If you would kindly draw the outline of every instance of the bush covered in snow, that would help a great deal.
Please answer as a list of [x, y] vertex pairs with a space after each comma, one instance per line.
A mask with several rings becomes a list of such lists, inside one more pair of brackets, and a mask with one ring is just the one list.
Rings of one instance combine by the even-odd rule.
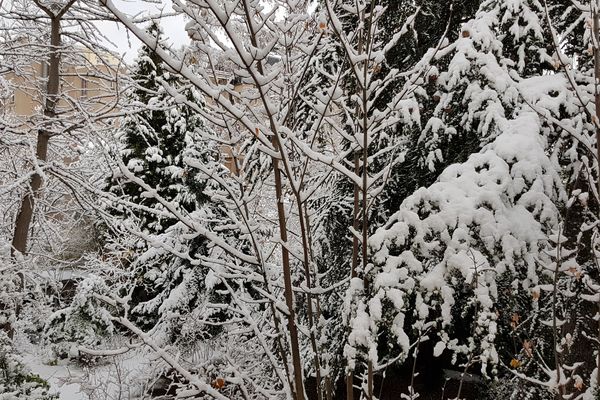
[[59, 398], [56, 395], [51, 393], [48, 383], [37, 375], [31, 373], [19, 355], [17, 355], [10, 339], [4, 331], [0, 330], [0, 399], [7, 400], [49, 400]]
[[116, 331], [112, 319], [112, 313], [116, 312], [116, 307], [112, 307], [105, 300], [106, 296], [110, 293], [110, 289], [102, 279], [96, 276], [92, 276], [80, 282], [75, 295], [70, 305], [53, 313], [48, 319], [45, 329], [46, 340], [50, 345], [57, 356], [62, 358], [79, 356], [78, 346], [97, 346]]

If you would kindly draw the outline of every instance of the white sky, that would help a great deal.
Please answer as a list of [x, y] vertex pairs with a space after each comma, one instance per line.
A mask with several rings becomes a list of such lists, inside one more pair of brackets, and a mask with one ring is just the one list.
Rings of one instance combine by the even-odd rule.
[[[99, 22], [98, 25], [105, 36], [117, 46], [107, 46], [120, 55], [125, 55], [125, 62], [131, 62], [136, 56], [141, 44], [138, 39], [128, 32], [123, 25], [115, 23]], [[154, 0], [152, 4], [141, 0], [113, 0], [113, 3], [123, 12], [131, 16], [153, 15], [157, 15], [161, 9], [166, 13], [173, 13], [172, 4], [170, 0]], [[189, 43], [189, 39], [185, 29], [185, 21], [183, 15], [179, 15], [174, 17], [161, 18], [160, 24], [168, 41], [172, 44], [175, 49]]]
[[[132, 62], [136, 57], [141, 44], [139, 40], [134, 36], [121, 24], [112, 22], [96, 22], [97, 26], [110, 42], [105, 44], [113, 51], [124, 58], [127, 63]], [[118, 8], [122, 12], [132, 17], [153, 16], [158, 16], [161, 11], [166, 14], [170, 14], [174, 12], [171, 0], [113, 0], [113, 2]], [[159, 21], [165, 35], [164, 39], [171, 44], [175, 50], [190, 43], [185, 27], [186, 22], [183, 15], [176, 15], [178, 16], [162, 17]], [[316, 5], [315, 0], [311, 7], [312, 11]], [[4, 0], [0, 0], [0, 7], [1, 9]], [[268, 2], [263, 5], [268, 6]], [[13, 0], [8, 0], [9, 3]]]
[[[135, 59], [137, 51], [142, 44], [133, 35], [129, 34], [123, 25], [112, 23], [98, 23], [102, 28], [104, 34], [108, 37], [110, 41], [116, 43], [116, 49], [112, 46], [117, 53], [121, 55], [125, 55], [125, 61], [129, 63]], [[171, 0], [113, 0], [113, 3], [123, 12], [131, 16], [153, 15], [157, 15], [161, 9], [167, 14], [174, 13]], [[160, 23], [166, 37], [175, 49], [179, 48], [184, 45], [189, 44], [190, 41], [185, 28], [186, 21], [183, 15], [180, 15], [172, 17], [162, 18]], [[318, 2], [314, 0], [309, 8], [309, 13], [311, 13], [316, 9]], [[268, 2], [264, 2], [263, 6], [269, 8]]]

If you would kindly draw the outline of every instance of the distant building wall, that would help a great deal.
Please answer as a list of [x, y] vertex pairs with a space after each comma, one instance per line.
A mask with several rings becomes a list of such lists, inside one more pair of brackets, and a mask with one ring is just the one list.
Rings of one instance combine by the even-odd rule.
[[[110, 54], [103, 55], [104, 61], [90, 50], [82, 49], [82, 53], [77, 58], [81, 65], [74, 65], [70, 58], [61, 62], [61, 98], [58, 104], [58, 110], [65, 110], [74, 109], [80, 106], [87, 112], [95, 112], [100, 111], [114, 104], [117, 96], [117, 78], [119, 73], [124, 73], [123, 68], [118, 68], [118, 59]], [[39, 113], [42, 108], [46, 89], [47, 63], [36, 61], [29, 66], [20, 69], [19, 73], [11, 72], [2, 75], [12, 88], [12, 94], [4, 104], [0, 104], [1, 111], [20, 117], [29, 117]]]

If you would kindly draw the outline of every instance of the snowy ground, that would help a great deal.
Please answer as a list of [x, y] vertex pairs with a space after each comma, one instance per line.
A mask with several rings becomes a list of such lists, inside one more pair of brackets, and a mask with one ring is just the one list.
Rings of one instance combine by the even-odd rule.
[[[46, 380], [51, 385], [51, 392], [58, 393], [60, 400], [126, 400], [137, 398], [147, 388], [143, 385], [148, 381], [148, 372], [157, 367], [156, 361], [152, 362], [148, 354], [143, 349], [133, 350], [125, 354], [113, 357], [106, 357], [100, 365], [84, 366], [69, 360], [54, 361], [49, 350], [40, 346], [20, 341], [19, 351], [25, 362], [35, 374]], [[139, 382], [138, 386], [131, 383]]]
[[73, 400], [88, 399], [87, 395], [81, 392], [81, 386], [79, 382], [84, 375], [84, 371], [76, 366], [71, 364], [47, 365], [42, 355], [38, 351], [38, 354], [24, 353], [23, 358], [26, 364], [31, 368], [32, 372], [47, 380], [51, 387], [51, 392], [58, 392], [60, 400]]

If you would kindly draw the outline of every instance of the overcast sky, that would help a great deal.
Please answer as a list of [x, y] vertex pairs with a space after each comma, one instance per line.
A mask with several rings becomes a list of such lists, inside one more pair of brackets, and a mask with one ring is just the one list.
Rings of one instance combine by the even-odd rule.
[[[128, 33], [124, 26], [116, 23], [101, 22], [99, 25], [104, 33], [116, 46], [110, 46], [117, 54], [124, 55], [127, 62], [131, 62], [137, 56], [137, 51], [141, 45], [138, 39]], [[170, 0], [162, 0], [162, 5], [155, 0], [154, 4], [148, 3], [141, 0], [113, 0], [113, 3], [123, 12], [131, 16], [146, 15], [156, 15], [162, 8], [165, 13], [173, 13], [172, 4]], [[161, 19], [161, 25], [165, 35], [176, 49], [190, 42], [185, 29], [185, 21], [183, 15], [165, 18]]]
[[[116, 44], [115, 51], [121, 55], [125, 55], [125, 61], [130, 62], [134, 60], [141, 43], [137, 39], [127, 32], [123, 25], [112, 23], [99, 23], [102, 27], [104, 34], [109, 37], [110, 41]], [[165, 14], [174, 13], [171, 0], [149, 0], [153, 3], [146, 2], [145, 0], [113, 0], [113, 3], [118, 6], [120, 10], [132, 16], [149, 15], [157, 15], [162, 9]], [[190, 40], [185, 30], [185, 26], [186, 22], [182, 14], [177, 16], [161, 18], [161, 25], [165, 35], [171, 43], [175, 49], [179, 48], [184, 45], [189, 44]], [[311, 13], [316, 9], [318, 2], [313, 0], [308, 12]], [[269, 7], [266, 1], [262, 6]]]
[[[96, 23], [109, 42], [105, 44], [117, 54], [124, 57], [125, 61], [128, 63], [132, 62], [136, 57], [138, 50], [141, 46], [141, 42], [134, 36], [121, 24], [113, 22], [98, 22]], [[174, 13], [171, 0], [112, 0], [121, 12], [132, 17], [153, 16], [159, 15], [161, 11], [165, 14], [170, 14]], [[185, 27], [186, 21], [183, 15], [180, 15], [168, 17], [162, 17], [160, 23], [165, 35], [165, 40], [171, 44], [175, 50], [190, 43]], [[313, 3], [309, 9], [311, 13], [316, 6], [317, 2], [313, 0]], [[0, 0], [0, 9], [3, 4], [5, 0]], [[9, 7], [12, 0], [8, 0]], [[267, 2], [263, 5], [268, 6]]]

